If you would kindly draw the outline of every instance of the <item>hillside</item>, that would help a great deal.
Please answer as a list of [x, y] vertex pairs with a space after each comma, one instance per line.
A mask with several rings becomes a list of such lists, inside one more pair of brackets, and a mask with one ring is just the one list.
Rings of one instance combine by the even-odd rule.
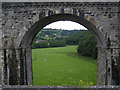
[[51, 47], [60, 47], [63, 46], [61, 47], [68, 45], [78, 45], [79, 41], [80, 38], [86, 33], [88, 33], [88, 31], [84, 30], [66, 30], [52, 29], [44, 29], [42, 30], [38, 33], [34, 39], [33, 44], [33, 48], [44, 48], [48, 47], [46, 48]]
[[[41, 40], [56, 39], [56, 38], [60, 38], [60, 37], [68, 37], [68, 36], [74, 35], [75, 33], [79, 32], [80, 30], [60, 30], [60, 29], [44, 29], [40, 31], [36, 36], [34, 40], [42, 39]], [[82, 31], [82, 30], [81, 31]]]
[[85, 56], [92, 57], [96, 59], [97, 57], [97, 43], [93, 35], [87, 30], [66, 30], [50, 29], [44, 29], [42, 30], [38, 33], [34, 39], [32, 46], [34, 49], [37, 48], [43, 48], [58, 47], [64, 47], [68, 45], [78, 45], [78, 46], [77, 50], [79, 54]]

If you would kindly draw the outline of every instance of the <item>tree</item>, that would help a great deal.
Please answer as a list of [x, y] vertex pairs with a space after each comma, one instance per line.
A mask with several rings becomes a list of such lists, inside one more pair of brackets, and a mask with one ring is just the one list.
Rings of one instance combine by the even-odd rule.
[[97, 57], [97, 43], [95, 39], [92, 35], [87, 35], [89, 36], [84, 36], [84, 38], [80, 39], [78, 47], [78, 52], [80, 55], [92, 57], [96, 59]]

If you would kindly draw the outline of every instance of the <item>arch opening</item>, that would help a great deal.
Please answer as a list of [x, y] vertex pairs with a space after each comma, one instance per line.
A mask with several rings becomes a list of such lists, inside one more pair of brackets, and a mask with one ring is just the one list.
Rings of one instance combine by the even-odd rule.
[[[82, 81], [86, 85], [96, 85], [96, 81], [97, 75], [96, 76], [97, 68], [97, 60], [94, 60], [95, 57], [90, 58], [90, 54], [89, 56], [89, 60], [87, 54], [86, 57], [84, 52], [84, 54], [81, 54], [85, 56], [81, 56], [79, 52], [78, 51], [78, 46], [80, 39], [86, 40], [82, 38], [90, 39], [88, 41], [87, 39], [87, 43], [91, 38], [93, 41], [95, 41], [91, 34], [86, 28], [78, 30], [74, 29], [70, 30], [68, 30], [72, 28], [65, 27], [67, 21], [57, 21], [59, 22], [54, 22], [49, 25], [53, 27], [51, 24], [57, 24], [55, 29], [47, 27], [48, 28], [43, 28], [36, 36], [32, 44], [32, 55], [33, 73], [33, 81], [34, 85], [41, 85], [46, 86], [50, 85], [50, 86], [54, 85], [61, 86], [82, 86]], [[57, 25], [61, 25], [62, 22], [62, 28], [60, 27], [57, 28]], [[68, 28], [65, 30], [63, 30], [63, 28]], [[75, 24], [76, 26], [75, 21], [72, 25]], [[90, 38], [86, 38], [86, 36], [89, 37], [91, 37]], [[93, 48], [94, 50], [94, 46], [90, 48]], [[80, 70], [82, 69], [86, 71], [84, 71]], [[69, 23], [68, 26], [72, 23]], [[90, 50], [90, 49], [87, 52], [85, 49], [86, 53]], [[84, 63], [86, 60], [86, 64]], [[39, 65], [38, 63], [40, 63], [40, 67]], [[93, 44], [95, 43], [90, 42]], [[97, 52], [96, 48], [95, 51]], [[52, 36], [55, 35], [55, 37]], [[81, 47], [85, 45], [80, 46]], [[92, 69], [92, 70], [90, 69], [91, 67]], [[91, 44], [87, 45], [88, 46]], [[52, 68], [55, 67], [54, 69]], [[74, 35], [74, 39], [73, 37]], [[71, 76], [70, 74], [71, 72]]]
[[[25, 34], [21, 42], [20, 47], [27, 50], [25, 51], [26, 53], [25, 57], [26, 57], [25, 59], [27, 63], [28, 64], [30, 65], [26, 67], [26, 68], [28, 72], [26, 73], [30, 75], [29, 76], [27, 79], [28, 81], [27, 83], [28, 85], [33, 84], [33, 79], [32, 64], [32, 55], [31, 48], [32, 42], [35, 37], [40, 30], [41, 30], [47, 25], [54, 22], [63, 20], [64, 21], [66, 20], [76, 22], [82, 25], [86, 28], [92, 33], [95, 38], [97, 42], [98, 47], [105, 47], [104, 44], [105, 46], [105, 42], [103, 38], [101, 38], [102, 36], [99, 31], [93, 24], [82, 17], [79, 17], [75, 15], [67, 14], [59, 14], [55, 15], [52, 15], [41, 19], [33, 25], [31, 27]], [[98, 77], [97, 76], [98, 80], [97, 78], [97, 83], [99, 83], [100, 78]], [[100, 53], [102, 52], [98, 51], [98, 54], [102, 55]], [[98, 57], [98, 61], [100, 58], [102, 57]], [[98, 71], [97, 74], [99, 71], [98, 69]], [[99, 65], [98, 66], [99, 68]]]

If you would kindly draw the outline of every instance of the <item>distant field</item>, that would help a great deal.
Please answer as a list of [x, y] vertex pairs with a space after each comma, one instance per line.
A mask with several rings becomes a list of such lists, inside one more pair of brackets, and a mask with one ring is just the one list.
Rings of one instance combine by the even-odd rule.
[[33, 49], [32, 51], [33, 65], [33, 75], [34, 85], [49, 86], [78, 86], [89, 85], [88, 83], [92, 82], [91, 83], [91, 85], [96, 85], [97, 71], [97, 60], [94, 60], [91, 58], [80, 56], [77, 53], [77, 46], [69, 46], [65, 47], [53, 48]]

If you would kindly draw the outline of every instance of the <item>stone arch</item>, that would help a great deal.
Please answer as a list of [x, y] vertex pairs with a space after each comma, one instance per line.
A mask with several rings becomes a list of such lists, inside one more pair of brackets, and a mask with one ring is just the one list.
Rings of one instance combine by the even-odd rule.
[[[28, 72], [27, 73], [26, 77], [22, 77], [22, 78], [26, 78], [26, 80], [27, 84], [26, 82], [25, 84], [29, 85], [33, 83], [32, 67], [32, 60], [31, 45], [33, 40], [36, 35], [42, 28], [51, 23], [56, 21], [65, 20], [73, 21], [78, 23], [84, 26], [90, 30], [90, 31], [95, 37], [97, 41], [98, 45], [98, 60], [97, 75], [97, 84], [100, 85], [105, 85], [105, 81], [106, 81], [105, 77], [106, 73], [105, 75], [105, 69], [106, 71], [105, 67], [100, 68], [102, 67], [100, 66], [104, 64], [102, 63], [106, 63], [101, 61], [106, 58], [106, 51], [104, 49], [106, 46], [105, 40], [100, 32], [96, 26], [92, 23], [91, 23], [90, 19], [74, 15], [70, 14], [55, 14], [57, 15], [52, 15], [41, 19], [33, 25], [31, 27], [25, 34], [21, 42], [20, 47], [22, 50], [22, 56], [23, 54], [25, 55], [21, 57], [23, 58], [22, 60], [27, 63], [26, 66], [22, 66], [25, 68], [23, 69], [27, 71]], [[21, 71], [24, 72], [26, 73], [25, 71]]]
[[78, 23], [84, 26], [93, 34], [96, 39], [99, 46], [101, 46], [106, 47], [105, 40], [104, 40], [102, 35], [98, 29], [97, 26], [93, 25], [95, 24], [94, 22], [96, 21], [92, 18], [93, 19], [89, 18], [89, 20], [87, 15], [85, 18], [83, 17], [70, 14], [54, 14], [56, 15], [52, 15], [41, 19], [33, 25], [29, 29], [25, 34], [20, 44], [20, 47], [27, 47], [31, 45], [33, 40], [36, 35], [42, 28], [51, 23], [56, 21], [65, 20], [73, 21]]
[[77, 22], [81, 24], [90, 30], [98, 41], [98, 69], [97, 84], [100, 85], [120, 85], [120, 33], [118, 21], [119, 15], [119, 7], [118, 9], [119, 3], [117, 2], [85, 2], [36, 2], [38, 3], [32, 2], [17, 2], [19, 3], [14, 2], [8, 3], [10, 2], [0, 2], [0, 9], [1, 7], [0, 14], [1, 18], [0, 19], [1, 22], [0, 27], [1, 56], [2, 70], [2, 85], [31, 85], [32, 83], [32, 65], [31, 60], [32, 62], [31, 51], [31, 46], [32, 40], [39, 31], [46, 25], [55, 21], [60, 20], [69, 20]]

